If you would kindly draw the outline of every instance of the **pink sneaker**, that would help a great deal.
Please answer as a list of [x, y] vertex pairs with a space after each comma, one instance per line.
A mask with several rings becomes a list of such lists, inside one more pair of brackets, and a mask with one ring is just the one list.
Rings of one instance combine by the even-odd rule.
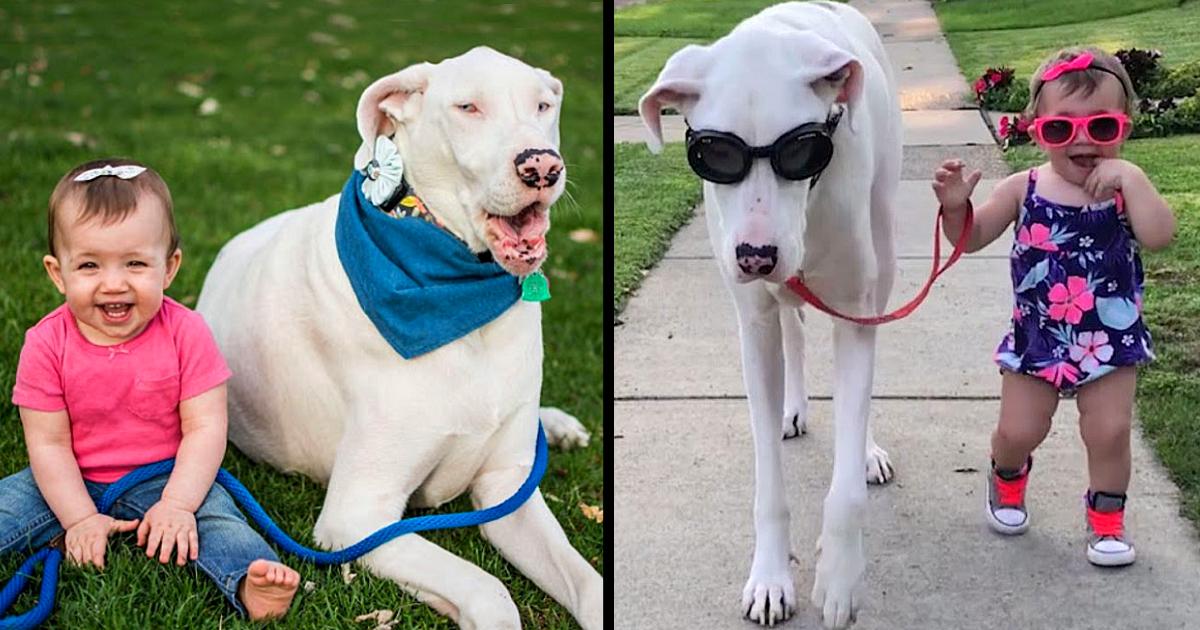
[[1117, 495], [1101, 492], [1089, 492], [1085, 496], [1087, 525], [1089, 530], [1089, 540], [1087, 548], [1087, 558], [1093, 565], [1111, 567], [1131, 565], [1135, 560], [1136, 554], [1134, 548], [1124, 535], [1123, 526], [1125, 495]]
[[988, 476], [986, 514], [988, 524], [996, 532], [1007, 535], [1016, 535], [1024, 533], [1029, 528], [1029, 516], [1025, 506], [1025, 494], [1028, 476], [1032, 466], [1032, 457], [1030, 456], [1016, 479], [1007, 480], [997, 475], [994, 463], [990, 468]]

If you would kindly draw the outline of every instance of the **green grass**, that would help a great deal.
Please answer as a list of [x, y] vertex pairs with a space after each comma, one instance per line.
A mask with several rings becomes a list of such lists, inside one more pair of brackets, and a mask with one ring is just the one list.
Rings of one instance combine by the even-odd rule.
[[[1195, 324], [1200, 320], [1200, 292], [1196, 288], [1200, 281], [1200, 192], [1195, 184], [1200, 178], [1200, 164], [1194, 158], [1200, 146], [1200, 136], [1190, 135], [1166, 138], [1134, 140], [1124, 146], [1123, 157], [1137, 164], [1146, 172], [1174, 210], [1179, 225], [1173, 245], [1163, 251], [1142, 253], [1146, 274], [1145, 315], [1155, 342], [1157, 360], [1140, 374], [1137, 402], [1138, 419], [1159, 457], [1182, 492], [1184, 514], [1200, 528], [1200, 420], [1197, 415], [1200, 404], [1200, 332]], [[1022, 170], [1045, 160], [1035, 147], [1023, 146], [1007, 152], [1006, 158], [1013, 169]]]
[[614, 111], [615, 115], [636, 114], [638, 100], [654, 82], [668, 58], [678, 50], [691, 43], [704, 43], [704, 40], [694, 39], [631, 37], [617, 37], [614, 43]]
[[[353, 119], [358, 96], [370, 81], [412, 63], [456, 55], [484, 43], [551, 71], [565, 83], [561, 150], [570, 164], [572, 203], [556, 207], [547, 267], [556, 297], [543, 307], [546, 353], [543, 401], [575, 412], [594, 434], [590, 447], [576, 452], [554, 452], [542, 488], [572, 544], [603, 573], [603, 527], [583, 517], [577, 503], [603, 504], [603, 305], [603, 240], [577, 243], [566, 236], [574, 229], [603, 230], [603, 53], [602, 4], [549, 1], [505, 5], [486, 3], [388, 3], [348, 0], [313, 2], [188, 2], [173, 0], [116, 9], [101, 3], [5, 3], [0, 12], [0, 267], [6, 270], [0, 289], [0, 398], [0, 476], [28, 465], [16, 410], [7, 402], [24, 330], [61, 302], [39, 265], [44, 249], [46, 200], [57, 179], [73, 165], [100, 156], [129, 155], [153, 165], [172, 187], [185, 255], [182, 271], [168, 294], [192, 306], [217, 249], [232, 236], [275, 213], [324, 199], [341, 189], [359, 141]], [[256, 628], [236, 617], [212, 585], [192, 570], [157, 566], [123, 540], [113, 545], [111, 566], [103, 573], [66, 569], [56, 612], [46, 628]], [[381, 608], [400, 609], [401, 627], [453, 627], [450, 622], [388, 582], [362, 573], [347, 587], [337, 570], [300, 565], [303, 578], [316, 583], [315, 591], [299, 595], [285, 625], [289, 628], [355, 627], [353, 616]], [[509, 565], [474, 529], [429, 534], [428, 538], [496, 575], [513, 594], [526, 628], [575, 628], [568, 613]], [[231, 451], [224, 464], [250, 487], [287, 531], [306, 543], [322, 503], [323, 489], [305, 479], [277, 474]], [[186, 80], [221, 103], [214, 116], [198, 116], [200, 101], [176, 88]], [[20, 557], [0, 558], [0, 577], [13, 574]], [[462, 499], [447, 509], [469, 507]]]
[[[1079, 45], [1093, 45], [1109, 52], [1132, 47], [1158, 49], [1163, 53], [1162, 64], [1169, 66], [1200, 58], [1200, 40], [1195, 35], [1200, 26], [1200, 2], [1189, 2], [1181, 7], [1147, 11], [1131, 15], [1056, 26], [1038, 26], [1019, 30], [951, 31], [946, 33], [948, 42], [965, 77], [971, 82], [988, 67], [1004, 65], [1016, 68], [1017, 80], [1026, 81], [1044, 59], [1062, 48]], [[986, 20], [993, 5], [990, 1], [939, 3], [935, 5], [940, 18], [959, 5], [971, 7], [975, 20]], [[1060, 10], [1056, 3], [1053, 14], [1088, 16], [1090, 3], [1083, 0], [1070, 0], [1067, 9]], [[968, 21], [965, 12], [956, 19]], [[1030, 20], [1030, 24], [1039, 24], [1039, 20]], [[1132, 0], [1126, 4], [1138, 4]]]
[[662, 1], [628, 6], [616, 12], [614, 19], [614, 113], [618, 115], [635, 114], [638, 100], [653, 83], [668, 58], [675, 52], [690, 43], [706, 44], [726, 34], [740, 21], [777, 2], [773, 0], [664, 0]]
[[655, 156], [641, 143], [615, 145], [614, 165], [614, 300], [619, 310], [630, 293], [639, 285], [645, 270], [653, 266], [664, 254], [672, 236], [692, 215], [692, 208], [701, 198], [700, 182], [687, 165], [681, 143], [667, 144], [662, 154]]
[[776, 4], [777, 0], [671, 0], [627, 6], [614, 14], [614, 33], [618, 36], [680, 37], [715, 39], [730, 31], [738, 22], [766, 7]]
[[1160, 8], [1177, 7], [1181, 0], [1057, 0], [1050, 2], [1043, 0], [944, 0], [934, 3], [943, 31], [950, 32], [981, 31], [1004, 29], [1027, 29], [1033, 26], [1050, 26], [1090, 21], [1107, 18], [1125, 16]]

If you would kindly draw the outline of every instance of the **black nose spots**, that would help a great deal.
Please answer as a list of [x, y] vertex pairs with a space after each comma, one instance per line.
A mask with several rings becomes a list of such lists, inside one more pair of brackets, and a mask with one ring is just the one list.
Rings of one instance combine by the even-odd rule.
[[739, 267], [745, 274], [764, 276], [770, 274], [774, 269], [778, 261], [778, 248], [772, 245], [754, 246], [747, 243], [741, 243], [736, 248], [735, 252]]
[[540, 189], [554, 186], [560, 177], [563, 167], [561, 157], [553, 149], [527, 149], [516, 156], [514, 164], [518, 178], [528, 187]]

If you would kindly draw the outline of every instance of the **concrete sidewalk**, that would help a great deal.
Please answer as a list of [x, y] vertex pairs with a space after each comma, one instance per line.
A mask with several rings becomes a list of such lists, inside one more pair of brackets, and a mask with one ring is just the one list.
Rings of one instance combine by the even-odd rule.
[[[997, 417], [999, 380], [990, 355], [1008, 323], [1011, 301], [1006, 242], [966, 257], [937, 283], [927, 302], [913, 316], [880, 329], [872, 417], [878, 442], [890, 452], [898, 473], [892, 485], [870, 488], [865, 540], [867, 552], [866, 600], [857, 629], [967, 629], [1200, 628], [1200, 545], [1190, 524], [1179, 516], [1178, 492], [1139, 435], [1134, 436], [1134, 468], [1127, 525], [1138, 548], [1138, 563], [1124, 570], [1102, 570], [1087, 564], [1082, 500], [1087, 473], [1074, 402], [1063, 401], [1030, 483], [1029, 507], [1035, 524], [1026, 535], [1009, 539], [990, 533], [982, 519], [989, 436]], [[627, 305], [615, 334], [615, 627], [620, 628], [749, 628], [738, 606], [752, 556], [753, 451], [733, 311], [711, 257], [702, 219], [679, 232], [666, 256]], [[874, 21], [898, 70], [905, 111], [906, 157], [898, 204], [899, 276], [891, 306], [910, 299], [929, 271], [935, 203], [928, 181], [933, 165], [946, 157], [958, 156], [986, 170], [976, 200], [1008, 172], [977, 111], [955, 110], [967, 89], [926, 0], [851, 1]], [[785, 628], [819, 628], [819, 615], [807, 605], [813, 577], [813, 549], [832, 466], [832, 326], [827, 317], [812, 312], [806, 332], [808, 389], [812, 397], [808, 435], [783, 445], [801, 611]], [[619, 142], [640, 140], [640, 123], [614, 120]]]

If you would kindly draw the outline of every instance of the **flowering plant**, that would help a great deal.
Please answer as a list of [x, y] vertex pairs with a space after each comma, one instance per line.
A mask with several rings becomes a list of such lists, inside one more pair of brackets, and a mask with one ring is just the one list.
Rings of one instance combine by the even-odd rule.
[[1014, 69], [1002, 66], [999, 68], [988, 68], [974, 83], [974, 91], [978, 100], [982, 101], [985, 95], [988, 91], [1005, 89], [1011, 84], [1015, 73]]
[[1011, 118], [1008, 116], [1002, 116], [999, 120], [997, 133], [1003, 144], [1003, 148], [1031, 143], [1029, 129], [1032, 124], [1032, 120], [1027, 120], [1022, 115], [1018, 114]]

